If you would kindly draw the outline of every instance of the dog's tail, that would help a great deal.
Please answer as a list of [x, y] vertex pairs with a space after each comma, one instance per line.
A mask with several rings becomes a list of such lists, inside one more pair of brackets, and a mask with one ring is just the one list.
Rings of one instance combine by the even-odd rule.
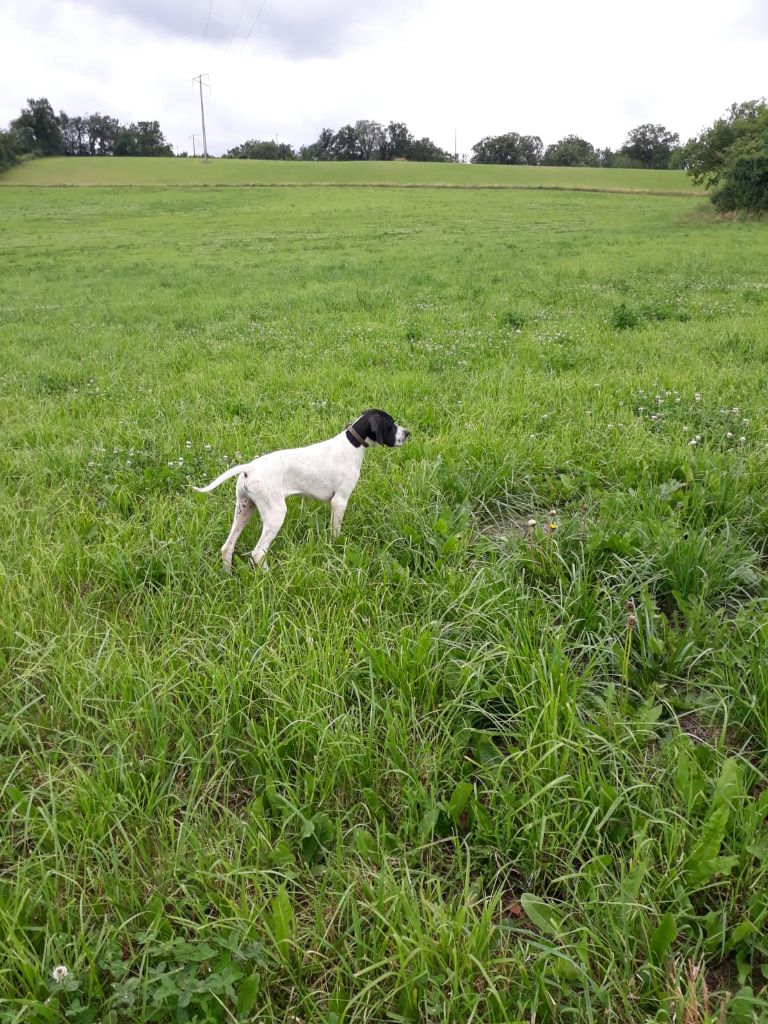
[[207, 493], [212, 491], [229, 478], [240, 474], [250, 464], [241, 464], [230, 468], [215, 479], [205, 487], [199, 487], [193, 486], [194, 490], [200, 493]]

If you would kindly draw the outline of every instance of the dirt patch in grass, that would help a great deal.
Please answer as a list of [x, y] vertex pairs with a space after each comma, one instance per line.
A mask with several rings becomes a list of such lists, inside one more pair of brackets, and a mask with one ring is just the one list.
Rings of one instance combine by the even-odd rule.
[[545, 513], [528, 517], [520, 516], [498, 516], [480, 523], [478, 527], [480, 534], [497, 542], [503, 542], [508, 540], [512, 537], [516, 537], [531, 541], [535, 540], [537, 535], [548, 535], [556, 532], [558, 528], [557, 518]]
[[679, 725], [682, 732], [693, 740], [693, 742], [702, 745], [715, 746], [721, 733], [720, 728], [715, 724], [704, 725], [696, 711], [683, 712], [678, 719]]

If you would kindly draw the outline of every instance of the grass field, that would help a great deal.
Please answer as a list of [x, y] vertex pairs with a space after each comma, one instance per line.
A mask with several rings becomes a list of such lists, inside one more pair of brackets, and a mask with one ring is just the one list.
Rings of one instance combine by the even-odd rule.
[[[471, 1022], [744, 1022], [765, 1019], [768, 964], [768, 632], [766, 628], [768, 291], [764, 224], [713, 221], [702, 199], [514, 190], [12, 188], [0, 188], [0, 650], [5, 708], [0, 723], [0, 1014], [7, 1021]], [[205, 497], [191, 491], [236, 460], [329, 436], [370, 405], [382, 406], [413, 431], [404, 449], [369, 452], [338, 542], [330, 542], [327, 506], [295, 501], [263, 574], [246, 565], [259, 525], [248, 526], [231, 579], [218, 566], [235, 499], [232, 483]]]
[[61, 158], [29, 161], [0, 176], [0, 185], [160, 186], [245, 185], [378, 185], [422, 187], [568, 189], [628, 192], [678, 193], [692, 195], [704, 193], [683, 171], [652, 171], [616, 169], [504, 166], [416, 163], [402, 161], [340, 162], [314, 163], [215, 159], [205, 164], [199, 159], [117, 158]]

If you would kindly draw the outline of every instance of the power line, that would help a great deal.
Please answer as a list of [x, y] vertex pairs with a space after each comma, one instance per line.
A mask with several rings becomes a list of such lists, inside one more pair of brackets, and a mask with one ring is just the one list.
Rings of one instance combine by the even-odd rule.
[[213, 0], [210, 0], [209, 10], [206, 22], [203, 42], [202, 53], [204, 53], [205, 48], [206, 44], [210, 21], [213, 3]]
[[244, 0], [244, 3], [234, 30], [225, 50], [224, 55], [228, 52], [233, 41], [239, 28], [243, 16], [248, 5], [251, 0]]
[[262, 0], [261, 4], [256, 15], [240, 51], [241, 55], [249, 40], [265, 6], [267, 0]]

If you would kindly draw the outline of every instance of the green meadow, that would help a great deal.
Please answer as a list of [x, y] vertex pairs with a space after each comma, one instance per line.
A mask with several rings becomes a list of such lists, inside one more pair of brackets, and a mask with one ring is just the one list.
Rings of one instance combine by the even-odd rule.
[[[502, 168], [263, 164], [127, 161], [141, 187], [123, 188], [126, 162], [36, 161], [3, 176], [0, 197], [0, 660], [0, 1017], [11, 1022], [412, 1022], [749, 1024], [768, 1013], [768, 549], [767, 464], [768, 253], [764, 223], [714, 220], [703, 197], [493, 188], [323, 188], [329, 182], [451, 183], [585, 184], [578, 176]], [[260, 530], [255, 517], [240, 540], [232, 577], [223, 574], [218, 553], [232, 520], [234, 484], [203, 496], [190, 489], [254, 454], [329, 437], [370, 406], [384, 407], [413, 432], [403, 449], [369, 451], [338, 542], [330, 539], [328, 506], [294, 499], [263, 573], [246, 561]], [[653, 191], [663, 172], [596, 172], [627, 190]], [[265, 188], [196, 188], [206, 173]], [[184, 177], [161, 182], [163, 163]]]
[[592, 191], [645, 192], [702, 195], [704, 190], [693, 183], [684, 171], [653, 171], [622, 169], [471, 165], [467, 164], [411, 163], [404, 161], [322, 162], [211, 159], [206, 165], [201, 159], [137, 158], [130, 157], [84, 158], [56, 157], [32, 161], [11, 169], [0, 178], [0, 185], [161, 186], [323, 185], [482, 188], [576, 189]]

